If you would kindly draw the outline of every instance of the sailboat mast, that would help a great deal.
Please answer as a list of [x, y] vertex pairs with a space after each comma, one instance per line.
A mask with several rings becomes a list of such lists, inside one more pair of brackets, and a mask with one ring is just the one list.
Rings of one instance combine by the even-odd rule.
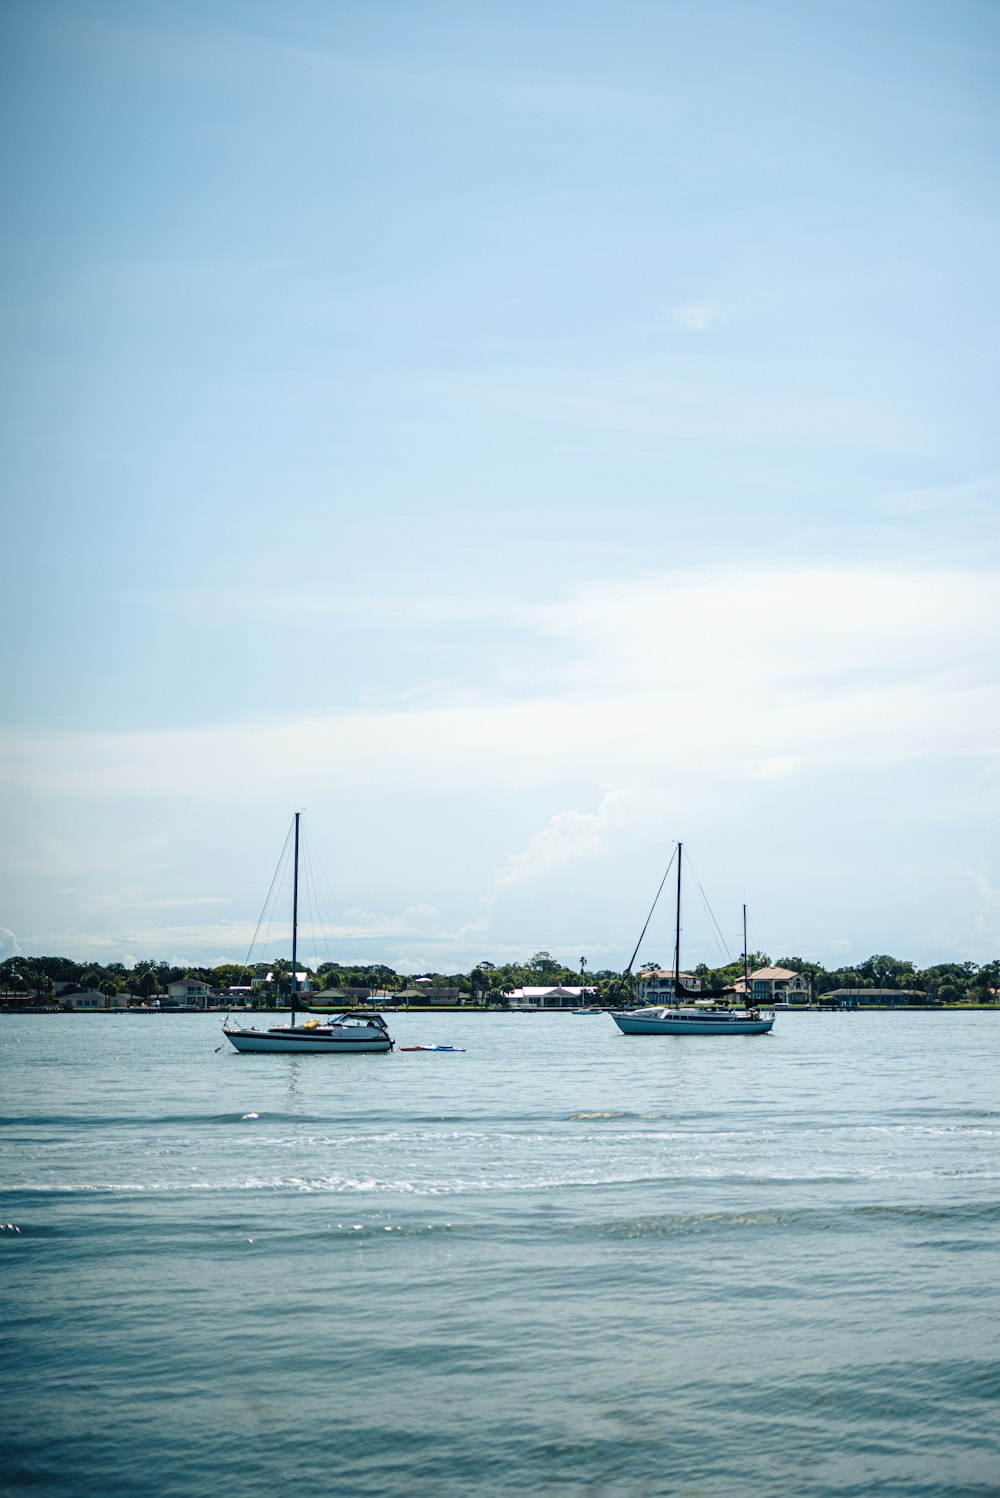
[[293, 900], [292, 941], [292, 961], [290, 1023], [294, 1023], [294, 1017], [297, 1006], [297, 930], [299, 851], [299, 831], [300, 813], [296, 811], [294, 822]]
[[749, 988], [748, 965], [747, 932], [747, 908], [745, 902], [743, 905], [743, 965], [744, 987], [744, 1004], [749, 1005], [750, 999]]
[[682, 843], [678, 843], [676, 910], [675, 939], [674, 986], [674, 997], [675, 1003], [679, 1001], [680, 981], [680, 946], [681, 924], [681, 877], [682, 855]]

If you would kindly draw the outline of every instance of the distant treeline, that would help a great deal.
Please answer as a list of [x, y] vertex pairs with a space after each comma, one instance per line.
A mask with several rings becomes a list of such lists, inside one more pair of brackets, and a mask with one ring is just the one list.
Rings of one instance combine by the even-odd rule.
[[[275, 1000], [291, 992], [291, 963], [286, 958], [244, 966], [230, 963], [207, 967], [142, 960], [128, 968], [122, 963], [80, 963], [67, 958], [17, 956], [0, 963], [0, 993], [28, 993], [43, 1001], [59, 992], [101, 991], [106, 997], [124, 991], [149, 1000], [166, 992], [169, 984], [184, 978], [196, 978], [221, 991], [274, 975], [264, 992]], [[363, 965], [325, 962], [314, 968], [299, 960], [298, 971], [307, 973], [321, 988], [395, 992], [412, 986], [418, 977], [438, 986], [455, 989], [475, 1002], [497, 1003], [505, 992], [525, 986], [595, 984], [600, 1000], [616, 1000], [634, 984], [634, 975], [625, 976], [610, 969], [567, 968], [542, 949], [523, 964], [481, 962], [467, 973], [401, 975], [382, 963]], [[994, 1003], [1000, 986], [1000, 957], [979, 967], [973, 962], [941, 963], [920, 970], [912, 962], [878, 954], [855, 966], [832, 969], [794, 956], [772, 960], [766, 952], [748, 954], [749, 970], [773, 966], [809, 975], [814, 998], [841, 988], [907, 990], [919, 993], [925, 1003]], [[689, 970], [708, 987], [723, 987], [743, 975], [743, 958], [719, 969], [700, 964]], [[670, 964], [644, 963], [649, 969]]]

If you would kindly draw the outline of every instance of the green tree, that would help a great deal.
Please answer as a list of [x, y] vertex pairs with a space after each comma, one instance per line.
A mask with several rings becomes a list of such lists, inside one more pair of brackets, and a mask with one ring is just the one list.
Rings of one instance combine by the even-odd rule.
[[548, 951], [542, 950], [533, 954], [527, 965], [530, 976], [530, 984], [536, 986], [555, 985], [562, 981], [562, 975], [566, 971], [551, 955]]
[[588, 974], [588, 982], [597, 989], [596, 997], [592, 997], [590, 1001], [597, 1007], [612, 1008], [635, 1003], [637, 999], [637, 974], [633, 971], [620, 971], [606, 969], [594, 971]]
[[928, 999], [941, 1003], [953, 1003], [965, 1000], [976, 979], [978, 971], [976, 964], [969, 962], [936, 964], [917, 973], [917, 986], [923, 990]]
[[160, 965], [153, 961], [144, 959], [137, 962], [133, 968], [130, 986], [132, 991], [147, 999], [161, 992], [161, 986], [159, 974]]
[[969, 989], [969, 998], [978, 1004], [1000, 1004], [1000, 959], [996, 959], [991, 962], [981, 965], [974, 982]]
[[844, 967], [828, 973], [822, 981], [822, 992], [829, 992], [839, 988], [858, 989], [870, 988], [874, 986], [871, 978], [862, 975], [857, 969]]
[[208, 970], [210, 975], [207, 981], [214, 987], [224, 991], [231, 987], [249, 984], [251, 975], [245, 964], [228, 963], [219, 965]]
[[912, 988], [915, 984], [916, 972], [913, 963], [884, 954], [872, 956], [857, 966], [861, 976], [870, 980], [874, 987], [886, 989]]

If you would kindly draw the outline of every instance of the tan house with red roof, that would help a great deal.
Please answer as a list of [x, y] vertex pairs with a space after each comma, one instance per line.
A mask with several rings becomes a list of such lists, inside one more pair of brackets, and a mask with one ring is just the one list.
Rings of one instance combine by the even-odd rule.
[[768, 966], [754, 971], [750, 976], [752, 1001], [755, 1005], [769, 1007], [775, 1003], [796, 1004], [809, 1004], [811, 996], [810, 976], [779, 967]]
[[[675, 998], [674, 970], [644, 968], [635, 974], [638, 1000], [643, 1004], [666, 1004], [673, 1003]], [[683, 987], [690, 990], [701, 990], [701, 980], [690, 973], [680, 972], [680, 980]]]

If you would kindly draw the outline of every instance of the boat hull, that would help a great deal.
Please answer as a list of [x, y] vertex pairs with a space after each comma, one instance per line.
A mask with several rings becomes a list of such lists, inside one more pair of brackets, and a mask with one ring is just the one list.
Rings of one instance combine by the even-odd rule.
[[247, 1053], [323, 1054], [357, 1054], [390, 1052], [393, 1048], [393, 1041], [385, 1032], [375, 1027], [358, 1027], [338, 1032], [334, 1026], [326, 1032], [318, 1030], [307, 1032], [287, 1027], [278, 1027], [268, 1030], [224, 1030], [224, 1034], [237, 1051]]
[[627, 1035], [738, 1035], [767, 1034], [775, 1023], [773, 1014], [721, 1016], [670, 1014], [647, 1014], [624, 1012], [612, 1012], [612, 1017], [620, 1030]]

